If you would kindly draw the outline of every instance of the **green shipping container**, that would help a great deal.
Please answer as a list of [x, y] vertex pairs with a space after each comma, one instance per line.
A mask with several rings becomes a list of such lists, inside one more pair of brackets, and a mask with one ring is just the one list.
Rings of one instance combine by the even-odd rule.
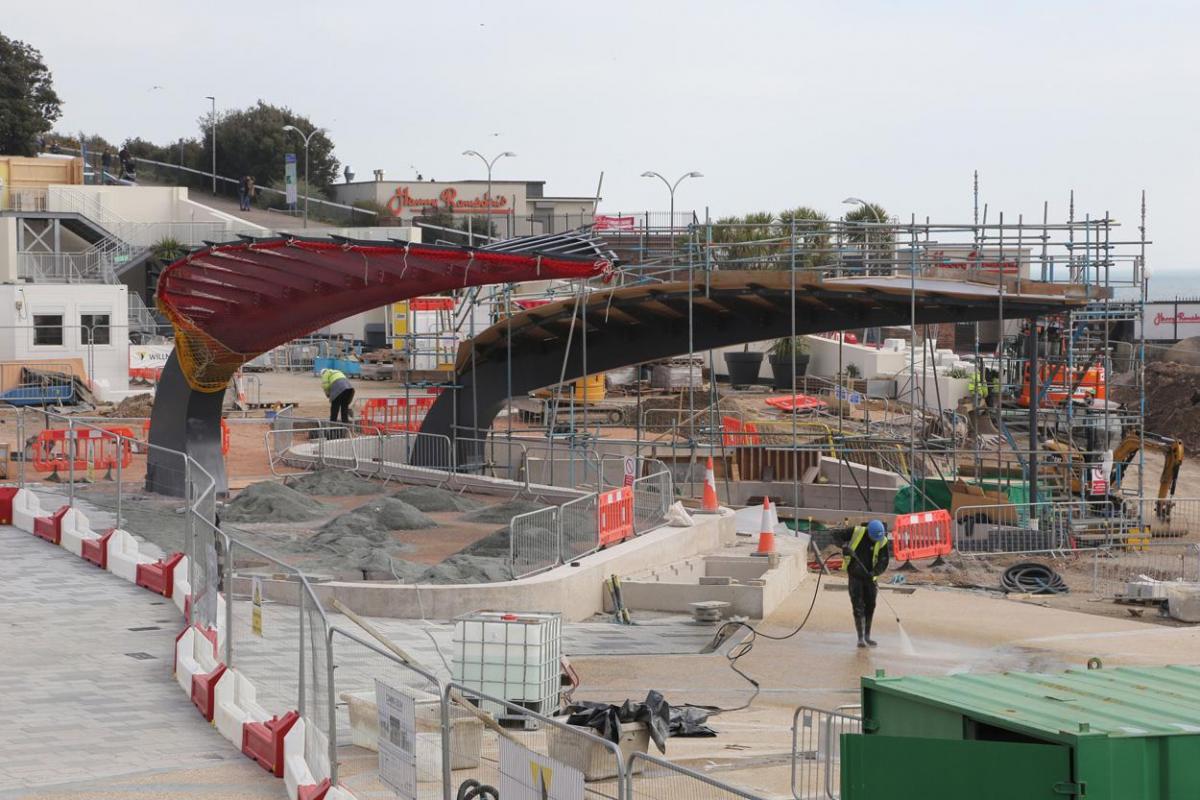
[[1073, 670], [1057, 674], [1016, 673], [862, 678], [863, 733], [842, 736], [841, 788], [843, 800], [944, 800], [964, 798], [975, 800], [1161, 800], [1200, 797], [1200, 667], [1169, 667]]

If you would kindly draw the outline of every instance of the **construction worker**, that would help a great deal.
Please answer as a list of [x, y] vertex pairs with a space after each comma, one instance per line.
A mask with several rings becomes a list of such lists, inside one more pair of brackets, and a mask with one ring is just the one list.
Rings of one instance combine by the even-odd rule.
[[330, 401], [330, 422], [337, 422], [340, 416], [341, 423], [350, 423], [349, 407], [355, 395], [355, 391], [344, 373], [339, 370], [326, 368], [322, 370], [320, 374], [323, 391]]
[[968, 392], [974, 402], [976, 407], [986, 407], [989, 388], [986, 379], [982, 373], [982, 367], [971, 373], [968, 383]]
[[888, 541], [886, 526], [879, 520], [871, 520], [865, 525], [859, 525], [834, 534], [835, 541], [842, 545], [843, 559], [842, 569], [847, 572], [849, 579], [849, 592], [858, 639], [857, 647], [873, 647], [878, 644], [871, 638], [871, 629], [878, 591], [877, 584], [878, 577], [886, 571], [889, 561]]

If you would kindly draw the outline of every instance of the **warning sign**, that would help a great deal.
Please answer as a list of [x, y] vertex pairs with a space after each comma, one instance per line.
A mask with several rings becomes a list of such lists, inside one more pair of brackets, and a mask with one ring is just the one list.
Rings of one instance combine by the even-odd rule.
[[582, 800], [584, 796], [584, 776], [581, 771], [539, 754], [507, 739], [502, 739], [500, 743], [500, 796], [506, 800]]
[[262, 614], [263, 597], [262, 588], [262, 582], [261, 577], [255, 576], [252, 581], [252, 605], [251, 622], [252, 632], [259, 637], [263, 637]]
[[379, 726], [378, 744], [379, 770], [380, 779], [402, 798], [415, 800], [417, 793], [416, 742], [415, 702], [412, 697], [386, 685], [377, 679], [375, 683]]

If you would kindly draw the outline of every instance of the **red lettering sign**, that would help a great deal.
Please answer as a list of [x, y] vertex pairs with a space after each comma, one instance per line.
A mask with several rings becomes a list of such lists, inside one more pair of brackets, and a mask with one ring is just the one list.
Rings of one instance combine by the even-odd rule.
[[1167, 324], [1200, 323], [1200, 314], [1188, 314], [1182, 311], [1175, 315], [1170, 315], [1159, 312], [1154, 318], [1154, 325], [1157, 326]]
[[395, 216], [401, 216], [405, 209], [414, 208], [444, 209], [454, 213], [462, 212], [490, 214], [507, 212], [508, 198], [502, 195], [498, 197], [490, 197], [486, 192], [473, 198], [459, 199], [456, 188], [448, 187], [441, 191], [437, 197], [413, 197], [408, 187], [399, 187], [388, 201], [387, 208]]
[[636, 227], [636, 219], [632, 216], [620, 216], [598, 215], [594, 218], [593, 230], [598, 231], [633, 231]]

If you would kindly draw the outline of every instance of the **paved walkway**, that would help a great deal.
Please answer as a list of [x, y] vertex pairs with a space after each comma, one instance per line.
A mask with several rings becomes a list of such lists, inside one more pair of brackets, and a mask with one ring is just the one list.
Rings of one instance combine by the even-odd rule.
[[6, 526], [0, 528], [0, 720], [0, 798], [260, 798], [285, 798], [283, 783], [271, 777], [240, 754], [199, 716], [171, 677], [173, 641], [182, 623], [174, 605], [25, 533]]

